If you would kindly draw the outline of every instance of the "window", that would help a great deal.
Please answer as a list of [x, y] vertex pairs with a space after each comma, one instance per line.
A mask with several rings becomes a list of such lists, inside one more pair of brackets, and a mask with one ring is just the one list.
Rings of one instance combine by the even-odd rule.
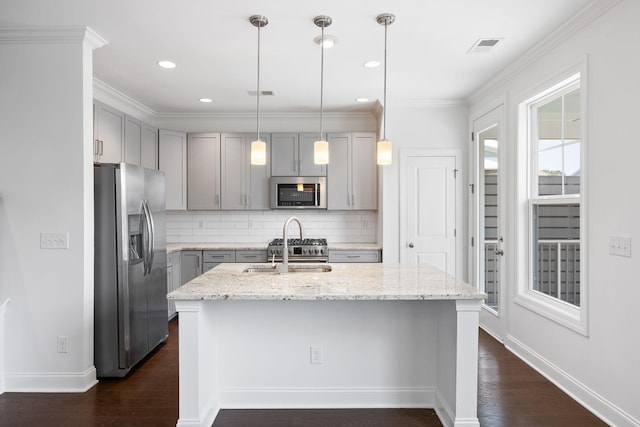
[[583, 174], [583, 139], [584, 120], [581, 83], [578, 73], [529, 99], [519, 106], [521, 123], [526, 123], [526, 129], [521, 129], [521, 148], [525, 144], [528, 188], [520, 187], [527, 195], [519, 199], [526, 203], [525, 223], [528, 235], [521, 241], [526, 241], [527, 271], [526, 278], [520, 286], [516, 301], [576, 330], [586, 333], [586, 324], [583, 307], [585, 292], [582, 272], [585, 257], [581, 257], [584, 232], [580, 224], [584, 222], [582, 195], [584, 191]]

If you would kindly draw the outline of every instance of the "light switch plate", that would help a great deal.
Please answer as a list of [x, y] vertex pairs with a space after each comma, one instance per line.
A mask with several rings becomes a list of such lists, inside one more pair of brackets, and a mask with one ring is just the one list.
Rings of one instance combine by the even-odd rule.
[[68, 233], [40, 233], [40, 249], [69, 249]]
[[613, 255], [628, 257], [631, 257], [631, 237], [627, 236], [610, 236], [609, 241], [609, 253]]

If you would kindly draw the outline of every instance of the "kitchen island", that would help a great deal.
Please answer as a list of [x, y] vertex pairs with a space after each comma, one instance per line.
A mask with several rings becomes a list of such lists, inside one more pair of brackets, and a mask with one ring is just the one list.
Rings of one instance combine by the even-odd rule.
[[412, 407], [435, 408], [444, 426], [479, 426], [477, 415], [477, 366], [478, 316], [484, 295], [468, 284], [428, 265], [377, 264], [330, 264], [331, 272], [321, 272], [320, 268], [282, 274], [270, 272], [270, 265], [222, 264], [169, 294], [168, 298], [175, 301], [179, 316], [180, 410], [178, 426], [210, 426], [221, 408], [315, 408]]

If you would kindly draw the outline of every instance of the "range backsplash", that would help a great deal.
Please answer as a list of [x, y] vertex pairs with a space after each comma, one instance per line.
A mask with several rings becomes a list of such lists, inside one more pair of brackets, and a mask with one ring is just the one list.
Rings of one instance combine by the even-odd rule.
[[[327, 238], [330, 243], [376, 243], [377, 211], [307, 211], [189, 211], [185, 212], [167, 211], [166, 218], [168, 243], [267, 243], [274, 238], [282, 237], [282, 228], [285, 220], [291, 216], [297, 216], [303, 224], [304, 237]], [[289, 232], [292, 237], [298, 235], [297, 224], [291, 224]]]

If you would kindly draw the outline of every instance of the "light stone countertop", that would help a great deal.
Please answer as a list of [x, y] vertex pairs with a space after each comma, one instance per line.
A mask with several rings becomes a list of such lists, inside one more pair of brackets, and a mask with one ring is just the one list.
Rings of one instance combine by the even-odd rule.
[[[266, 250], [268, 246], [268, 243], [169, 243], [167, 246], [167, 253], [169, 254], [173, 252], [184, 250]], [[375, 243], [328, 243], [328, 250], [342, 250], [346, 251], [361, 250], [381, 250], [382, 248], [379, 244]]]
[[[242, 273], [247, 267], [258, 266], [267, 267], [272, 264], [224, 263], [194, 279], [168, 295], [169, 300], [376, 300], [448, 300], [467, 299], [476, 300], [486, 298], [486, 294], [481, 293], [475, 288], [465, 282], [461, 281], [430, 265], [422, 264], [346, 263], [317, 264], [332, 266], [332, 272], [316, 273], [311, 272], [282, 274], [270, 273]], [[298, 264], [290, 262], [290, 268]]]

